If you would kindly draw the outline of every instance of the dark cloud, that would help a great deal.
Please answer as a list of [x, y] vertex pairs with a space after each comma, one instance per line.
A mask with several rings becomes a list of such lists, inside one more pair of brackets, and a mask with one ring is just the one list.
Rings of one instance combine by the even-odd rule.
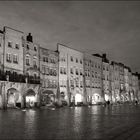
[[68, 1], [70, 2], [63, 1], [59, 2], [43, 1], [15, 1], [11, 2], [7, 1], [0, 1], [0, 20], [1, 26], [6, 25], [23, 31], [27, 34], [28, 32], [32, 32], [34, 36], [34, 40], [39, 43], [44, 47], [50, 48], [55, 50], [57, 42], [63, 43], [73, 48], [79, 49], [79, 50], [92, 53], [102, 53], [106, 52], [109, 56], [110, 59], [122, 62], [136, 70], [140, 71], [139, 55], [140, 51], [140, 25], [140, 2], [135, 2], [131, 1], [129, 2], [125, 1], [123, 2], [119, 1], [107, 2], [99, 1], [101, 2], [93, 1]]

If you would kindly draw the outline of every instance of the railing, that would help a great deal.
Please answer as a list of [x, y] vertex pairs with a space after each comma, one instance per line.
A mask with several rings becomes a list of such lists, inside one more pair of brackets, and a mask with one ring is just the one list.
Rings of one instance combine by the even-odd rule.
[[26, 83], [26, 82], [30, 84], [40, 84], [40, 77], [39, 76], [37, 77], [31, 76], [27, 76], [22, 74], [18, 74], [15, 72], [11, 73], [13, 72], [7, 71], [6, 72], [0, 71], [0, 81], [4, 81], [15, 82]]

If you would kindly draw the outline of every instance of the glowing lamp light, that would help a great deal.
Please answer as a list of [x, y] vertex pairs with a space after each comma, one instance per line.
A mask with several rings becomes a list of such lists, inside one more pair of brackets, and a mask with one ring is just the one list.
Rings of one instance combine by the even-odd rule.
[[76, 94], [75, 97], [75, 103], [80, 102], [82, 102], [82, 96], [80, 94]]
[[26, 102], [35, 102], [35, 96], [26, 96]]
[[109, 99], [109, 97], [106, 93], [105, 95], [105, 101], [108, 101]]

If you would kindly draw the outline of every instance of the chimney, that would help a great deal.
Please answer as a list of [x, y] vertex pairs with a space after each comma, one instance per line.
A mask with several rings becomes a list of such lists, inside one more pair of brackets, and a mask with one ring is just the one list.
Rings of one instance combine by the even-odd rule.
[[105, 60], [106, 58], [106, 53], [102, 54], [102, 56]]
[[33, 42], [33, 38], [31, 34], [30, 32], [26, 38], [27, 41], [32, 42]]

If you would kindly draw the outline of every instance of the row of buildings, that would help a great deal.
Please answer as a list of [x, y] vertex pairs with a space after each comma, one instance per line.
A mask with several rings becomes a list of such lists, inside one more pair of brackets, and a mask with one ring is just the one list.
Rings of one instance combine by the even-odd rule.
[[13, 29], [9, 27], [4, 27], [2, 31], [0, 31], [0, 108], [15, 107], [24, 107], [37, 106], [55, 103], [64, 103], [69, 105], [72, 104], [95, 104], [104, 103], [105, 101], [109, 101], [113, 103], [119, 102], [138, 101], [140, 100], [140, 89], [139, 80], [140, 78], [138, 73], [132, 73], [131, 69], [123, 64], [112, 61], [111, 62], [106, 58], [106, 54], [101, 55], [97, 54], [92, 54], [84, 53], [74, 49], [68, 47], [62, 44], [57, 44], [57, 48], [56, 51], [51, 50], [47, 49], [47, 45], [42, 47], [38, 44], [34, 42], [30, 32], [26, 37], [23, 32]]

